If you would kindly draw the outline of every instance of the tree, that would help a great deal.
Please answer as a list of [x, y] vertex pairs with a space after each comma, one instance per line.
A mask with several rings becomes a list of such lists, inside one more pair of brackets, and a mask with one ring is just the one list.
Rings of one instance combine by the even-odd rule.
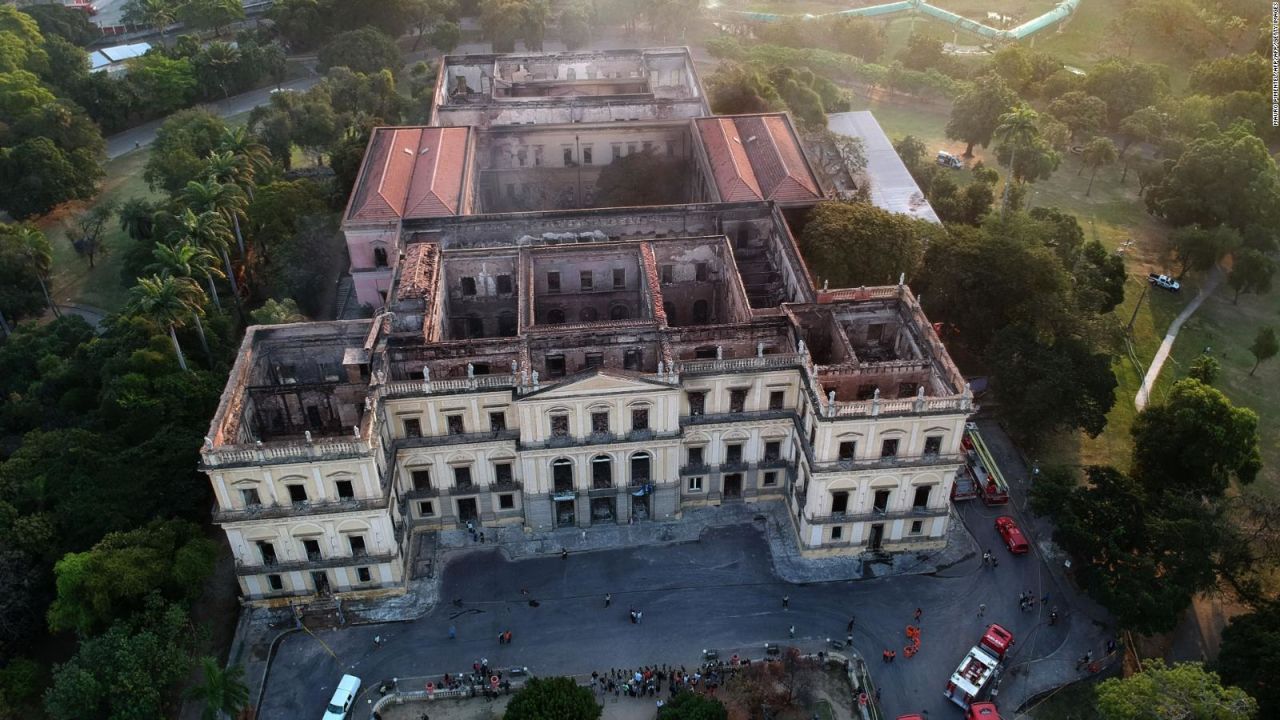
[[30, 225], [0, 225], [0, 319], [1, 331], [7, 335], [7, 320], [17, 321], [34, 314], [43, 305], [48, 306], [56, 317], [58, 311], [48, 292], [49, 275], [52, 263], [52, 248], [42, 232]]
[[1092, 438], [1098, 436], [1106, 425], [1107, 415], [1114, 405], [1117, 380], [1111, 366], [1111, 354], [1098, 352], [1082, 339], [1064, 335], [1047, 344], [1026, 327], [1011, 327], [1001, 331], [996, 337], [989, 351], [992, 386], [1000, 400], [999, 413], [1012, 434], [1023, 440], [1034, 441], [1055, 431], [1081, 429]]
[[952, 63], [944, 51], [943, 41], [924, 32], [916, 32], [909, 37], [905, 48], [899, 55], [897, 59], [905, 67], [913, 70], [924, 71], [932, 68], [944, 73], [951, 67]]
[[914, 275], [922, 260], [926, 244], [942, 235], [936, 225], [859, 202], [826, 202], [818, 205], [811, 211], [800, 239], [800, 245], [809, 265], [819, 269], [824, 281], [830, 281], [834, 287], [856, 287], [864, 285], [896, 284], [901, 274]]
[[573, 679], [566, 677], [533, 678], [511, 698], [504, 716], [505, 720], [596, 720], [601, 717], [601, 709], [590, 690], [577, 684]]
[[1254, 481], [1261, 466], [1257, 429], [1258, 417], [1253, 410], [1234, 406], [1219, 390], [1190, 379], [1183, 379], [1174, 385], [1164, 403], [1150, 405], [1138, 414], [1130, 431], [1134, 440], [1132, 475], [1151, 490], [1194, 497], [1220, 498], [1226, 490], [1232, 478], [1245, 485]]
[[976, 79], [971, 89], [956, 97], [945, 131], [948, 138], [967, 142], [964, 157], [972, 157], [974, 144], [986, 147], [991, 142], [993, 135], [1002, 122], [1002, 118], [1021, 102], [1017, 95], [999, 75], [989, 74]]
[[1251, 377], [1261, 363], [1275, 356], [1280, 350], [1280, 342], [1277, 338], [1274, 328], [1270, 327], [1263, 327], [1258, 330], [1254, 340], [1250, 347], [1250, 352], [1255, 356], [1255, 364], [1249, 373]]
[[176, 3], [171, 0], [129, 0], [124, 4], [122, 19], [127, 24], [148, 26], [160, 34], [162, 46], [166, 44], [166, 33], [168, 28], [176, 22], [178, 9]]
[[101, 36], [101, 30], [90, 21], [86, 13], [78, 8], [49, 3], [26, 6], [22, 8], [22, 12], [34, 19], [46, 41], [55, 36], [63, 38], [77, 46], [86, 47]]
[[306, 316], [301, 313], [295, 301], [291, 298], [287, 298], [282, 301], [278, 301], [274, 299], [269, 299], [259, 308], [250, 312], [250, 317], [253, 324], [260, 325], [271, 325], [303, 322], [307, 320]]
[[[1021, 105], [1000, 116], [992, 135], [999, 143], [996, 148], [998, 161], [1011, 169], [1012, 178], [1021, 183], [1047, 178], [1057, 167], [1061, 158], [1040, 135], [1038, 114], [1025, 105]], [[1004, 198], [1002, 202], [1003, 211], [1008, 212], [1010, 183], [1006, 181]]]
[[1273, 275], [1276, 269], [1276, 263], [1270, 256], [1252, 247], [1245, 247], [1235, 251], [1232, 271], [1228, 277], [1228, 283], [1234, 291], [1233, 304], [1238, 304], [1238, 298], [1243, 293], [1263, 294], [1269, 292]]
[[659, 709], [656, 720], [727, 720], [728, 716], [727, 710], [723, 703], [713, 697], [709, 697], [696, 692], [685, 691], [677, 694], [668, 702]]
[[1124, 59], [1111, 58], [1092, 67], [1084, 80], [1084, 89], [1088, 94], [1100, 98], [1107, 106], [1107, 127], [1117, 127], [1121, 120], [1140, 108], [1153, 105], [1168, 92], [1168, 83], [1165, 70], [1158, 66], [1132, 62]]
[[1082, 162], [1081, 173], [1084, 167], [1089, 167], [1091, 171], [1090, 180], [1086, 190], [1086, 197], [1090, 196], [1093, 182], [1100, 167], [1113, 164], [1117, 158], [1117, 151], [1111, 139], [1106, 137], [1096, 137], [1085, 145], [1082, 156]]
[[152, 189], [174, 195], [178, 194], [190, 181], [202, 179], [206, 171], [205, 163], [210, 153], [219, 147], [228, 129], [221, 119], [206, 110], [193, 108], [176, 112], [167, 119], [158, 130], [144, 172], [144, 177]]
[[1280, 205], [1280, 174], [1264, 143], [1242, 123], [1223, 131], [1194, 139], [1160, 181], [1149, 188], [1146, 194], [1146, 204], [1149, 211], [1178, 226], [1195, 224], [1210, 228], [1220, 224], [1242, 230], [1252, 225], [1274, 225]]
[[1120, 149], [1120, 157], [1125, 161], [1121, 179], [1121, 183], [1125, 182], [1130, 163], [1127, 151], [1135, 143], [1157, 143], [1165, 136], [1165, 117], [1157, 108], [1150, 106], [1139, 109], [1122, 119], [1119, 126], [1119, 131], [1122, 137], [1122, 143]]
[[1150, 718], [1192, 718], [1210, 720], [1251, 720], [1257, 716], [1258, 703], [1237, 687], [1224, 686], [1217, 674], [1206, 671], [1201, 663], [1179, 663], [1169, 667], [1159, 659], [1144, 661], [1142, 671], [1124, 679], [1114, 678], [1102, 682], [1097, 689], [1098, 709], [1103, 720], [1146, 720]]
[[1257, 52], [1244, 55], [1233, 55], [1201, 61], [1192, 67], [1188, 83], [1188, 89], [1191, 93], [1209, 95], [1223, 95], [1238, 91], [1255, 91], [1269, 82], [1270, 68], [1264, 57]]
[[717, 114], [735, 114], [769, 112], [784, 109], [785, 104], [778, 92], [765, 74], [756, 67], [734, 63], [724, 63], [708, 78], [708, 95], [713, 112]]
[[237, 185], [229, 183], [222, 183], [210, 175], [205, 181], [190, 181], [183, 189], [178, 199], [187, 208], [196, 213], [213, 212], [218, 214], [228, 221], [234, 232], [241, 256], [245, 256], [245, 244], [240, 226], [240, 219], [244, 216], [248, 201], [245, 195]]
[[1070, 131], [1070, 140], [1075, 141], [1079, 136], [1094, 134], [1107, 120], [1107, 107], [1105, 101], [1081, 91], [1073, 91], [1063, 94], [1048, 105], [1048, 112], [1066, 124]]
[[1206, 271], [1211, 269], [1224, 257], [1239, 248], [1242, 242], [1239, 233], [1229, 227], [1220, 226], [1207, 229], [1194, 225], [1173, 230], [1169, 238], [1174, 255], [1181, 268], [1180, 277], [1190, 271]]
[[101, 168], [92, 152], [82, 149], [66, 152], [47, 137], [32, 137], [11, 146], [0, 148], [0, 206], [19, 220], [46, 213], [66, 200], [91, 198], [96, 191], [97, 180], [102, 176]]
[[185, 316], [189, 313], [198, 318], [199, 307], [197, 297], [199, 287], [181, 278], [153, 276], [149, 278], [141, 278], [131, 291], [130, 311], [148, 319], [167, 330], [180, 366], [184, 371], [188, 369], [176, 332], [176, 328], [185, 325]]
[[569, 50], [585, 47], [590, 41], [593, 22], [592, 13], [592, 7], [582, 0], [565, 4], [558, 17], [558, 25], [561, 39]]
[[243, 19], [245, 15], [242, 0], [187, 0], [178, 6], [177, 16], [186, 27], [194, 29], [213, 29], [218, 36], [226, 26]]
[[116, 622], [103, 635], [84, 640], [71, 660], [54, 668], [52, 685], [45, 694], [44, 709], [53, 720], [82, 720], [86, 718], [149, 718], [172, 717], [176, 711], [168, 701], [171, 689], [186, 676], [192, 665], [192, 650], [197, 641], [183, 608], [154, 597], [148, 600], [143, 612], [133, 618]]
[[214, 658], [205, 656], [200, 659], [203, 681], [189, 690], [188, 696], [205, 703], [201, 720], [221, 720], [226, 717], [236, 718], [249, 703], [249, 691], [244, 682], [244, 669], [242, 665], [233, 665], [223, 669]]
[[399, 50], [392, 38], [372, 27], [363, 27], [339, 34], [320, 50], [317, 56], [317, 67], [322, 73], [333, 67], [344, 66], [357, 73], [373, 74], [385, 69], [398, 73], [404, 62]]
[[218, 258], [206, 248], [196, 244], [190, 240], [185, 239], [175, 244], [157, 243], [153, 249], [154, 264], [148, 267], [147, 271], [154, 274], [193, 279], [202, 278], [208, 283], [208, 295], [220, 309], [220, 304], [214, 283], [214, 278], [226, 278], [225, 273], [217, 267]]
[[1250, 612], [1234, 617], [1222, 632], [1220, 654], [1215, 668], [1221, 676], [1224, 683], [1242, 688], [1258, 701], [1259, 718], [1275, 717], [1280, 710], [1280, 688], [1274, 681], [1280, 674], [1280, 603], [1274, 600], [1262, 604]]
[[153, 52], [129, 61], [129, 80], [139, 88], [139, 92], [152, 106], [155, 112], [166, 114], [189, 105], [194, 98], [197, 85], [197, 80], [192, 62], [187, 58], [170, 58], [158, 52]]
[[90, 269], [95, 267], [96, 258], [101, 255], [108, 255], [111, 249], [107, 242], [106, 227], [115, 213], [115, 205], [109, 202], [102, 202], [77, 217], [76, 226], [69, 238], [75, 252], [88, 260]]
[[1188, 373], [1188, 377], [1196, 380], [1205, 385], [1211, 385], [1218, 379], [1221, 369], [1220, 363], [1213, 357], [1207, 354], [1202, 354], [1193, 359], [1189, 367]]

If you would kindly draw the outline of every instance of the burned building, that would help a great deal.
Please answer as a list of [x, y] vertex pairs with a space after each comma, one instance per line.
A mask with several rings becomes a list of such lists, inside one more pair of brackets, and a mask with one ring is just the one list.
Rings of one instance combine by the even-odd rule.
[[[790, 221], [824, 197], [786, 114], [711, 117], [642, 119], [629, 123], [458, 127], [384, 128], [375, 131], [348, 208], [345, 226], [357, 282], [365, 274], [377, 313], [370, 321], [323, 322], [250, 329], [202, 455], [219, 500], [214, 517], [229, 533], [245, 596], [263, 602], [320, 592], [360, 593], [402, 588], [420, 534], [446, 528], [517, 526], [532, 532], [615, 523], [673, 521], [689, 507], [772, 500], [786, 504], [800, 548], [807, 554], [882, 552], [945, 544], [948, 502], [972, 397], [908, 287], [817, 288], [797, 248]], [[596, 207], [583, 189], [604, 182], [595, 158], [618, 160], [633, 152], [671, 159], [671, 202]], [[572, 63], [554, 56], [486, 57], [491, 77], [507, 77], [513, 62], [530, 74], [527, 85], [503, 85], [502, 93], [558, 92], [544, 75]], [[656, 86], [640, 68], [611, 70], [609, 87]], [[461, 68], [475, 66], [451, 58], [441, 66], [441, 87]], [[628, 58], [681, 56], [665, 50], [620, 53]], [[527, 181], [536, 192], [506, 188]]]

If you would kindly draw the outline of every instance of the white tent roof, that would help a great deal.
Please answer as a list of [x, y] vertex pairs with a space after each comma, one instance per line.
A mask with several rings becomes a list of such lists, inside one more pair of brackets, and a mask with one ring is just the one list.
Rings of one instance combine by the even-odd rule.
[[833, 133], [862, 139], [867, 160], [866, 173], [870, 181], [870, 199], [872, 204], [883, 209], [940, 224], [940, 220], [894, 149], [891, 142], [869, 110], [828, 114], [828, 127]]

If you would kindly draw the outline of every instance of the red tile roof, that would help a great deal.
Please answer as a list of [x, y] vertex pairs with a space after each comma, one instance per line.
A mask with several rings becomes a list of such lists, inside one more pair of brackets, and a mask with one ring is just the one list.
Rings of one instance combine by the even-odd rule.
[[348, 219], [356, 221], [395, 221], [399, 219], [434, 217], [458, 214], [461, 209], [469, 132], [468, 128], [401, 127], [376, 129], [361, 168], [348, 212]]
[[816, 201], [822, 198], [822, 191], [805, 160], [798, 138], [785, 114], [746, 115], [700, 118], [695, 121], [707, 151], [715, 181], [722, 200], [727, 202], [768, 199], [783, 203]]

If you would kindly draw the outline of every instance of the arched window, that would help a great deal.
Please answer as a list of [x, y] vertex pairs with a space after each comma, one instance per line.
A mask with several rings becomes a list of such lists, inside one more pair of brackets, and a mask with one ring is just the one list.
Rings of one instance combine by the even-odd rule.
[[693, 303], [692, 312], [693, 322], [696, 324], [702, 324], [707, 322], [709, 318], [708, 305], [705, 299], [699, 299]]
[[597, 310], [593, 307], [583, 307], [579, 314], [580, 321], [585, 322], [593, 322], [597, 320], [598, 315]]
[[606, 489], [613, 486], [612, 467], [612, 459], [606, 455], [599, 455], [592, 459], [592, 485], [593, 489]]
[[565, 315], [562, 309], [553, 309], [548, 312], [546, 316], [546, 322], [549, 324], [563, 324], [565, 321]]
[[388, 257], [387, 250], [381, 246], [373, 248], [374, 263], [376, 268], [388, 267]]
[[629, 318], [630, 314], [629, 310], [626, 305], [616, 304], [611, 307], [610, 312], [610, 320], [624, 320]]
[[573, 462], [565, 457], [552, 461], [551, 468], [552, 468], [553, 486], [554, 492], [573, 492]]
[[639, 484], [648, 483], [650, 480], [651, 455], [646, 452], [639, 452], [632, 456], [630, 462], [630, 479], [632, 484]]

